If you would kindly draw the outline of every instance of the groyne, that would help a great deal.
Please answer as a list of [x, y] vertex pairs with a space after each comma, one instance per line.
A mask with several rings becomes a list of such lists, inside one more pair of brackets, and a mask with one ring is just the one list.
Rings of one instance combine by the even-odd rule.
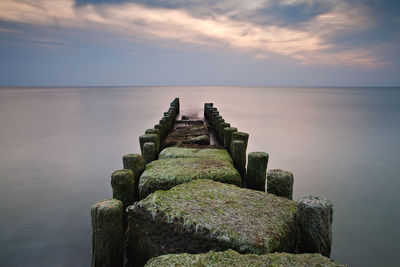
[[192, 263], [203, 265], [249, 266], [253, 263], [264, 261], [285, 266], [343, 266], [329, 259], [332, 240], [332, 203], [324, 198], [308, 195], [301, 198], [298, 202], [292, 201], [294, 177], [291, 172], [278, 169], [267, 171], [269, 156], [267, 152], [246, 152], [250, 134], [239, 130], [225, 120], [213, 103], [204, 103], [204, 119], [180, 114], [180, 98], [175, 98], [163, 116], [153, 129], [147, 129], [139, 138], [141, 154], [123, 155], [123, 169], [115, 171], [111, 176], [113, 198], [100, 201], [92, 207], [92, 266], [122, 266], [124, 261], [129, 266], [160, 266], [174, 264], [188, 267]]

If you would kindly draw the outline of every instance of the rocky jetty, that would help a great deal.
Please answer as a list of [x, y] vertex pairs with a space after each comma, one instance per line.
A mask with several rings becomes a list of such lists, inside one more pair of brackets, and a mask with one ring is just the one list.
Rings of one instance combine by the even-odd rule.
[[[92, 266], [100, 267], [117, 266], [182, 266], [344, 266], [325, 257], [331, 254], [333, 205], [329, 200], [313, 196], [305, 196], [297, 202], [292, 200], [294, 178], [292, 173], [278, 169], [267, 171], [269, 154], [262, 152], [250, 152], [246, 163], [249, 134], [239, 131], [224, 119], [213, 103], [204, 103], [204, 119], [189, 115], [178, 120], [180, 108], [179, 98], [174, 98], [165, 114], [152, 129], [147, 129], [139, 138], [141, 154], [128, 154], [123, 157], [124, 170], [115, 171], [111, 178], [114, 199], [101, 201], [92, 207]], [[127, 263], [123, 262], [123, 248], [128, 259]], [[321, 253], [317, 254], [292, 254], [288, 253]]]

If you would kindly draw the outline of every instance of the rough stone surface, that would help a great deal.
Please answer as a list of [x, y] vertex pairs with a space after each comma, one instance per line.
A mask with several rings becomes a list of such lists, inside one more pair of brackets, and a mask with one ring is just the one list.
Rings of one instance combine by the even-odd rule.
[[189, 146], [193, 145], [208, 146], [210, 145], [210, 136], [208, 131], [205, 125], [203, 120], [181, 120], [176, 122], [172, 131], [166, 137], [163, 141], [161, 145], [161, 149], [172, 146]]
[[182, 142], [182, 144], [190, 144], [205, 145], [209, 145], [210, 143], [210, 137], [207, 135], [200, 135], [202, 136], [193, 137]]
[[141, 154], [127, 154], [123, 156], [123, 168], [132, 170], [135, 178], [134, 187], [135, 201], [139, 200], [139, 180], [141, 175], [144, 170], [144, 160]]
[[159, 156], [159, 159], [184, 158], [200, 158], [198, 157], [216, 158], [217, 160], [228, 161], [232, 163], [233, 163], [233, 161], [229, 154], [228, 154], [226, 150], [222, 149], [204, 148], [206, 149], [192, 148], [170, 147], [169, 147], [162, 150]]
[[280, 170], [282, 169], [272, 169], [274, 170], [269, 170], [267, 174], [267, 192], [279, 196], [285, 197], [289, 199], [292, 199], [293, 191], [293, 186], [294, 180], [293, 175], [291, 172]]
[[265, 191], [266, 176], [266, 172], [268, 163], [269, 156], [267, 153], [263, 152], [252, 152], [248, 154], [247, 173], [247, 188], [248, 188], [261, 191]]
[[271, 253], [263, 255], [247, 254], [243, 255], [238, 253], [233, 250], [228, 250], [223, 252], [216, 252], [212, 251], [202, 254], [189, 254], [185, 253], [179, 254], [173, 254], [163, 255], [152, 259], [144, 266], [148, 267], [171, 266], [180, 266], [187, 267], [198, 266], [221, 267], [244, 267], [248, 266], [263, 267], [277, 267], [279, 266], [286, 267], [342, 267], [347, 266], [322, 256], [319, 254], [300, 254], [278, 253]]
[[114, 199], [107, 199], [102, 201], [97, 202], [91, 209], [92, 235], [91, 266], [94, 267], [106, 267], [108, 266], [123, 267], [123, 205], [121, 201]]
[[143, 146], [143, 154], [144, 162], [145, 166], [149, 163], [155, 159], [156, 155], [156, 146], [154, 142], [145, 142]]
[[125, 211], [127, 207], [128, 206], [133, 204], [135, 200], [134, 183], [135, 178], [134, 177], [133, 171], [129, 169], [125, 169], [121, 170], [118, 170], [113, 172], [111, 178], [111, 183], [113, 191], [113, 198], [119, 200], [123, 203], [123, 210]]
[[139, 186], [139, 192], [141, 200], [149, 194], [157, 190], [166, 190], [176, 185], [196, 179], [210, 179], [226, 183], [234, 184], [240, 186], [241, 184], [241, 179], [239, 174], [232, 164], [232, 160], [226, 150], [220, 149], [195, 149], [172, 147], [163, 150], [160, 154], [160, 159], [152, 162], [148, 164], [140, 179]]
[[310, 195], [305, 195], [298, 200], [298, 221], [300, 232], [300, 251], [310, 253], [320, 253], [325, 256], [329, 257], [331, 249], [332, 237], [333, 203], [324, 198]]
[[127, 254], [130, 262], [138, 265], [143, 264], [151, 257], [173, 253], [203, 253], [211, 250], [222, 251], [231, 248], [241, 253], [264, 254], [279, 251], [293, 251], [296, 239], [295, 222], [297, 207], [295, 202], [263, 192], [240, 188], [236, 186], [203, 179], [178, 185], [167, 191], [157, 191], [138, 202], [128, 208], [128, 231]]

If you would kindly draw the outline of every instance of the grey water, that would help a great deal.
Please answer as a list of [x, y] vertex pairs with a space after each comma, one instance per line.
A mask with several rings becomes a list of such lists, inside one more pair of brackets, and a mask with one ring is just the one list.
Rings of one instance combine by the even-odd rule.
[[334, 204], [333, 237], [332, 258], [352, 266], [399, 266], [400, 210], [400, 88], [262, 87], [140, 87], [41, 88], [37, 87], [13, 88], [1, 87], [0, 95], [0, 266], [89, 266], [91, 241], [90, 208], [95, 202], [112, 196], [109, 176], [114, 170], [122, 168], [122, 154], [139, 152], [138, 136], [156, 124], [175, 96], [180, 98], [182, 112], [196, 112], [201, 116], [204, 102], [213, 102], [227, 122], [250, 135], [248, 151], [264, 151], [270, 154], [269, 169], [280, 168], [294, 172], [294, 200], [307, 193], [328, 197]]

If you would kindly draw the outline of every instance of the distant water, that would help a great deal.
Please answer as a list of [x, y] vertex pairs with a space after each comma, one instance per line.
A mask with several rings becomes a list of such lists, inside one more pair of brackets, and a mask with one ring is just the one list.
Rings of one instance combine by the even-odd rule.
[[172, 87], [92, 88], [3, 88], [0, 92], [0, 266], [89, 266], [91, 240], [90, 207], [97, 201], [111, 196], [110, 175], [114, 170], [122, 168], [122, 154], [139, 152], [138, 136], [156, 124], [175, 96], [180, 97], [182, 111], [202, 113], [203, 102], [213, 102], [227, 122], [250, 135], [248, 151], [264, 151], [270, 154], [269, 168], [282, 168], [293, 172], [295, 177], [294, 198], [310, 193], [326, 197], [334, 202], [333, 243], [332, 258], [352, 266], [398, 266], [400, 224], [400, 88], [299, 88], [279, 87], [253, 88], [201, 87], [179, 88]]

